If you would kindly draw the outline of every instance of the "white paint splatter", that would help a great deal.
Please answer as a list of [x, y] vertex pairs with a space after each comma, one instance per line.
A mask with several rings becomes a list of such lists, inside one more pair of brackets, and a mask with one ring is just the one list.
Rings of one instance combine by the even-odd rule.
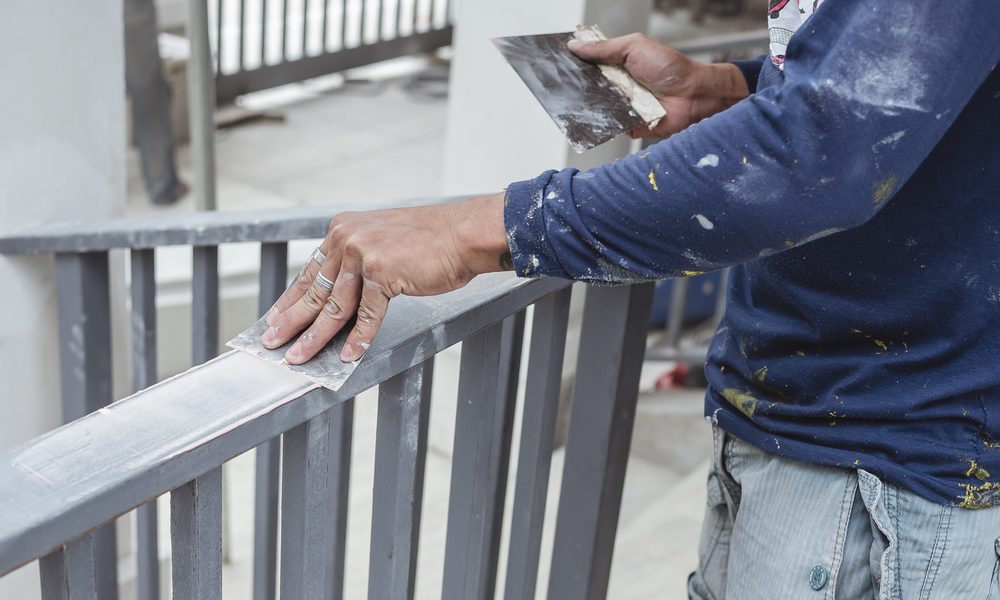
[[707, 154], [700, 159], [696, 165], [697, 168], [712, 167], [717, 167], [719, 163], [719, 157], [715, 154]]
[[551, 200], [552, 200], [558, 197], [558, 193], [555, 191], [551, 191], [546, 197], [546, 199]]
[[711, 230], [714, 229], [714, 223], [702, 214], [695, 214], [692, 218], [696, 219], [701, 227], [707, 230]]
[[882, 139], [871, 147], [873, 151], [878, 151], [879, 146], [895, 146], [901, 138], [905, 136], [907, 130], [900, 130]]

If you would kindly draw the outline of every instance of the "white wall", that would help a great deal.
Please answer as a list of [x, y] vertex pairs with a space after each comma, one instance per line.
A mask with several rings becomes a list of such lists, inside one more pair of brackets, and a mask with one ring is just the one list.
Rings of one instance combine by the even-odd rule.
[[[35, 223], [79, 217], [115, 214], [123, 207], [125, 194], [124, 91], [121, 1], [81, 2], [33, 0], [0, 3], [0, 72], [3, 78], [3, 92], [0, 96], [0, 231], [7, 232]], [[0, 336], [0, 377], [4, 383], [0, 401], [0, 452], [53, 427], [60, 423], [59, 384], [52, 265], [50, 258], [0, 258], [0, 278], [5, 292], [0, 295], [0, 314], [4, 315]], [[24, 569], [0, 581], [0, 598], [30, 599], [37, 587], [37, 575]]]
[[444, 183], [445, 193], [451, 195], [497, 192], [511, 182], [533, 177], [548, 169], [569, 166], [586, 167], [601, 164], [627, 152], [630, 147], [629, 139], [618, 139], [580, 156], [575, 155], [554, 124], [490, 41], [492, 37], [573, 31], [578, 24], [598, 24], [609, 37], [648, 29], [652, 2], [648, 0], [517, 0], [462, 0], [458, 16], [451, 75]]

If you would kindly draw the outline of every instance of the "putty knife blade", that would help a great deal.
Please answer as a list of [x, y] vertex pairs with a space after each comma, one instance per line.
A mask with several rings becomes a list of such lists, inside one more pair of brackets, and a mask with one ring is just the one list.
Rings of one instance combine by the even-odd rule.
[[494, 38], [493, 42], [498, 49], [567, 138], [575, 151], [582, 152], [608, 141], [623, 133], [647, 124], [633, 108], [628, 97], [605, 77], [597, 65], [583, 61], [569, 51], [567, 44], [575, 36], [574, 32]]

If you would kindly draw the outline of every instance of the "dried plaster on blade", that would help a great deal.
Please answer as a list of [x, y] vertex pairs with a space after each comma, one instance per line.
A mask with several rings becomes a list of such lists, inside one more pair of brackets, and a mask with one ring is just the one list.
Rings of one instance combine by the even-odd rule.
[[[666, 116], [666, 111], [654, 95], [650, 91], [637, 81], [621, 66], [600, 64], [599, 67], [605, 77], [620, 90], [630, 101], [632, 107], [640, 117], [646, 121], [651, 130]], [[605, 41], [607, 38], [597, 25], [587, 26], [579, 25], [574, 36], [577, 40], [588, 42]]]

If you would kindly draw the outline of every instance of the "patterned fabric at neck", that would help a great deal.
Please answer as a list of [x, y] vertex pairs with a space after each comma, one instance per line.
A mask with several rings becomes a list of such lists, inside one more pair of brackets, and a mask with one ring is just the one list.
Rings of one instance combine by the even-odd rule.
[[768, 21], [771, 59], [774, 64], [783, 69], [784, 62], [787, 45], [791, 37], [798, 29], [813, 13], [824, 0], [769, 0]]

